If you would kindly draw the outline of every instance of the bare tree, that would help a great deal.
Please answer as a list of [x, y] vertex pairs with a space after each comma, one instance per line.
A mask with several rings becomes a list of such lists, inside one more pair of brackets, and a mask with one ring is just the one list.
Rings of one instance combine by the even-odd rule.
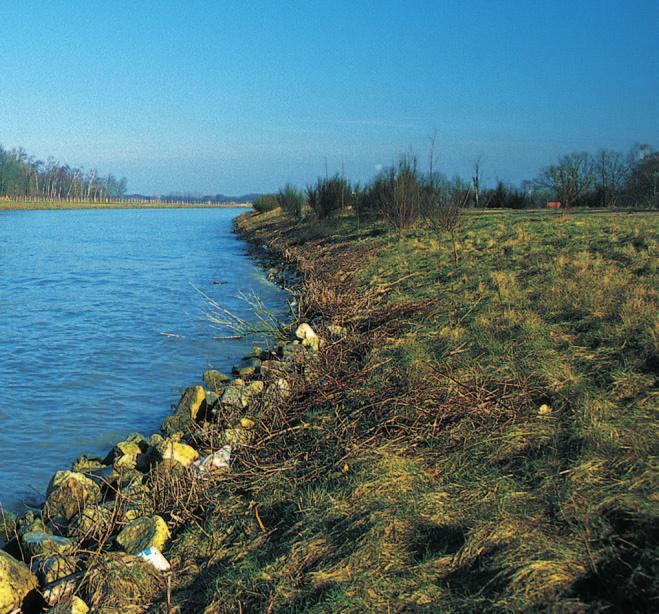
[[595, 188], [598, 194], [602, 207], [615, 206], [619, 195], [623, 189], [629, 173], [629, 167], [621, 153], [609, 150], [600, 150], [596, 155], [594, 163], [595, 184]]
[[473, 199], [475, 208], [480, 208], [480, 200], [481, 192], [480, 188], [481, 182], [481, 165], [482, 157], [479, 156], [474, 162], [473, 166], [474, 170], [474, 173], [472, 177], [472, 185]]
[[591, 155], [587, 153], [574, 153], [560, 157], [557, 164], [545, 168], [536, 180], [537, 185], [548, 188], [557, 196], [566, 210], [581, 196], [589, 190], [593, 184], [595, 178], [593, 160]]

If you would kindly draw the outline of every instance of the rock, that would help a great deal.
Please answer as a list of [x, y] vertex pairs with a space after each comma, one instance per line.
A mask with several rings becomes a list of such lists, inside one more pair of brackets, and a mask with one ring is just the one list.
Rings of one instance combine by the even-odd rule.
[[168, 441], [166, 440], [160, 449], [162, 460], [166, 461], [169, 460], [180, 464], [185, 467], [189, 467], [199, 456], [198, 451], [186, 444], [173, 441]]
[[226, 375], [216, 370], [211, 370], [204, 372], [203, 377], [204, 384], [209, 388], [215, 390], [221, 390], [226, 383], [230, 381], [230, 378]]
[[261, 361], [259, 358], [249, 356], [242, 359], [240, 364], [234, 366], [232, 370], [233, 374], [242, 378], [252, 377], [260, 371]]
[[110, 532], [112, 523], [113, 511], [109, 508], [93, 505], [95, 506], [87, 506], [80, 514], [76, 515], [70, 524], [67, 529], [67, 535], [72, 538], [78, 541], [91, 540], [99, 540]]
[[319, 338], [309, 324], [305, 323], [301, 323], [297, 328], [295, 332], [295, 337], [302, 342], [302, 345], [312, 348], [314, 351], [318, 351], [320, 342]]
[[78, 583], [83, 574], [77, 573], [57, 580], [47, 585], [43, 588], [42, 593], [44, 599], [48, 605], [53, 606], [57, 604], [69, 602], [73, 599], [74, 594], [78, 586]]
[[47, 498], [44, 508], [46, 515], [50, 517], [61, 516], [68, 522], [87, 505], [99, 502], [101, 498], [101, 492], [99, 486], [93, 481], [82, 473], [66, 471], [57, 471], [51, 480], [46, 493]]
[[23, 601], [27, 594], [37, 586], [37, 582], [35, 577], [24, 563], [15, 559], [10, 555], [0, 549], [0, 612], [5, 613], [20, 609]]
[[162, 590], [162, 576], [151, 564], [139, 557], [120, 552], [105, 552], [95, 558], [88, 569], [86, 599], [92, 611], [104, 614], [125, 614], [145, 611], [145, 604], [151, 602]]
[[290, 361], [295, 359], [296, 357], [304, 355], [305, 347], [301, 345], [299, 341], [297, 342], [290, 342], [284, 345], [282, 352], [282, 359], [286, 361]]
[[339, 325], [331, 325], [327, 327], [328, 333], [333, 337], [337, 339], [342, 339], [347, 337], [348, 333], [347, 328]]
[[48, 609], [46, 614], [86, 614], [89, 612], [89, 608], [85, 602], [77, 596], [73, 596], [71, 599], [57, 605]]
[[116, 542], [129, 554], [137, 554], [152, 546], [161, 551], [170, 536], [170, 533], [166, 523], [160, 516], [152, 516], [150, 517], [140, 517], [128, 523], [116, 538]]
[[254, 434], [250, 431], [247, 430], [240, 427], [228, 429], [224, 430], [224, 440], [229, 444], [233, 445], [246, 444], [250, 442], [253, 438]]
[[172, 416], [167, 417], [163, 422], [160, 429], [166, 434], [171, 435], [177, 432], [186, 432], [190, 431], [198, 417], [203, 418], [205, 414], [205, 408], [206, 404], [205, 399], [206, 395], [202, 386], [193, 386], [185, 389]]
[[255, 397], [262, 393], [264, 389], [264, 384], [261, 380], [257, 380], [252, 382], [248, 385], [242, 388], [241, 393], [241, 403], [243, 408], [248, 407]]
[[193, 465], [199, 474], [209, 473], [218, 469], [224, 469], [229, 468], [230, 457], [232, 449], [230, 445], [226, 445], [215, 452], [201, 459], [196, 461]]
[[37, 576], [42, 585], [50, 584], [75, 573], [76, 569], [76, 561], [74, 557], [60, 554], [55, 554], [42, 559], [35, 559], [32, 566], [32, 570]]
[[241, 418], [240, 423], [241, 427], [248, 430], [254, 428], [255, 424], [254, 420], [251, 419], [246, 417], [242, 417], [244, 418]]
[[543, 404], [539, 407], [538, 412], [538, 414], [544, 416], [548, 415], [552, 413], [552, 409], [549, 405], [545, 404]]
[[154, 547], [150, 547], [136, 555], [149, 563], [156, 569], [159, 571], [166, 572], [171, 569], [171, 565], [163, 555], [160, 550]]
[[142, 441], [142, 447], [134, 441], [128, 440], [117, 443], [111, 453], [112, 460], [111, 461], [116, 469], [122, 468], [131, 469], [135, 468], [137, 464], [139, 455], [141, 455], [146, 448], [146, 446]]
[[81, 455], [73, 462], [71, 470], [74, 472], [87, 473], [104, 467], [103, 460], [98, 457], [89, 457], [85, 455]]
[[234, 382], [225, 389], [221, 397], [220, 401], [222, 405], [241, 408], [242, 406], [242, 390], [243, 386], [236, 385], [235, 380]]
[[66, 554], [72, 551], [74, 547], [74, 543], [69, 538], [52, 535], [42, 530], [32, 530], [23, 534], [20, 539], [21, 545], [27, 558], [56, 554]]

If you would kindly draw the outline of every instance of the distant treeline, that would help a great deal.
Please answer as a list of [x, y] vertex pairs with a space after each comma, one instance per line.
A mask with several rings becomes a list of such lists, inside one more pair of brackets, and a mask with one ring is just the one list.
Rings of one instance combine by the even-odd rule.
[[0, 145], [0, 198], [11, 198], [43, 200], [47, 199], [54, 200], [62, 199], [100, 201], [107, 199], [122, 198], [126, 191], [127, 182], [126, 178], [117, 179], [112, 173], [101, 177], [95, 168], [87, 171], [82, 168], [74, 167], [60, 163], [51, 157], [45, 161], [36, 159], [25, 152], [22, 148], [7, 150]]
[[348, 207], [358, 214], [378, 213], [398, 227], [406, 227], [421, 217], [434, 217], [439, 213], [444, 218], [457, 208], [496, 208], [517, 209], [546, 207], [549, 202], [560, 202], [562, 208], [583, 207], [659, 208], [659, 153], [648, 145], [635, 145], [627, 155], [614, 151], [602, 150], [595, 154], [575, 153], [560, 157], [556, 163], [543, 169], [534, 180], [524, 180], [518, 188], [499, 180], [494, 187], [484, 187], [481, 176], [482, 171], [480, 159], [474, 163], [472, 176], [466, 180], [458, 175], [450, 179], [434, 170], [432, 152], [428, 172], [419, 171], [415, 156], [404, 156], [397, 166], [384, 170], [365, 185], [355, 184], [339, 175], [319, 179], [303, 191], [289, 184], [276, 194], [262, 195], [254, 200], [254, 206], [259, 212], [281, 207], [294, 217], [300, 217], [307, 208], [321, 219]]

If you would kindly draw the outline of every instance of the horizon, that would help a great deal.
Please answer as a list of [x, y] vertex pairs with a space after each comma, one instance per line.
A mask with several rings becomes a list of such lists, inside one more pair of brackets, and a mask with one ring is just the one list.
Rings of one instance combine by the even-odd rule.
[[657, 108], [659, 42], [655, 30], [659, 9], [657, 2], [584, 1], [577, 6], [567, 2], [489, 3], [477, 0], [455, 3], [416, 2], [403, 7], [394, 2], [285, 5], [267, 2], [255, 4], [192, 2], [181, 8], [171, 2], [159, 3], [157, 12], [144, 5], [90, 5], [80, 2], [23, 3], [1, 7], [0, 44], [3, 57], [0, 144], [8, 148], [24, 148], [29, 154], [128, 178], [129, 193], [155, 194], [190, 193], [237, 195], [272, 192], [287, 181], [302, 186], [319, 176], [343, 171], [350, 180], [366, 181], [404, 153], [414, 152], [424, 168], [434, 134], [436, 166], [443, 174], [468, 176], [474, 161], [481, 158], [484, 182], [491, 185], [498, 179], [514, 184], [533, 177], [563, 153], [612, 149], [626, 153], [635, 143], [656, 144], [659, 131]]

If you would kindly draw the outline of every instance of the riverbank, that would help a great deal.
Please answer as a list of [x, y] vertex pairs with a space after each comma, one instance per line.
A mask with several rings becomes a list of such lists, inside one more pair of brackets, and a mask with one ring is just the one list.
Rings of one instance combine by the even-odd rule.
[[[282, 341], [245, 358], [229, 381], [219, 374], [206, 374], [205, 389], [190, 387], [159, 435], [120, 443], [99, 469], [115, 475], [110, 496], [114, 525], [102, 525], [101, 549], [84, 542], [81, 550], [98, 552], [75, 589], [102, 612], [111, 607], [167, 611], [166, 579], [127, 550], [118, 534], [139, 517], [161, 517], [172, 537], [163, 539], [152, 519], [150, 534], [170, 565], [172, 610], [183, 612], [396, 611], [533, 611], [651, 610], [656, 591], [653, 572], [656, 522], [651, 457], [657, 451], [652, 419], [656, 358], [656, 216], [633, 215], [534, 217], [519, 213], [467, 219], [454, 247], [448, 238], [421, 227], [401, 235], [376, 222], [343, 217], [294, 223], [276, 211], [240, 217], [238, 230], [264, 253], [275, 277], [290, 269], [303, 275], [296, 292], [296, 322], [273, 331]], [[199, 472], [209, 457], [218, 471]]]
[[87, 209], [193, 209], [200, 208], [204, 209], [223, 208], [239, 208], [252, 209], [251, 203], [202, 203], [168, 202], [155, 200], [151, 201], [114, 201], [106, 202], [84, 201], [79, 202], [63, 200], [41, 200], [33, 201], [0, 199], [0, 210], [64, 210]]

